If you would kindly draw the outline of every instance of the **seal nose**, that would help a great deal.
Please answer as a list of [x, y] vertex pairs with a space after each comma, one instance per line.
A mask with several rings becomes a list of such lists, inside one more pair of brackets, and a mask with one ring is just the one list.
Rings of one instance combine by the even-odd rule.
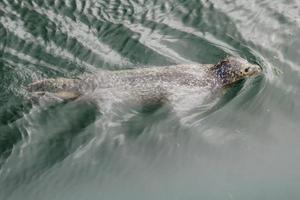
[[249, 76], [255, 76], [261, 74], [263, 70], [262, 67], [256, 64], [252, 64], [251, 67], [250, 67], [248, 72]]
[[257, 65], [255, 65], [259, 74], [260, 73], [264, 70], [263, 69], [261, 66]]

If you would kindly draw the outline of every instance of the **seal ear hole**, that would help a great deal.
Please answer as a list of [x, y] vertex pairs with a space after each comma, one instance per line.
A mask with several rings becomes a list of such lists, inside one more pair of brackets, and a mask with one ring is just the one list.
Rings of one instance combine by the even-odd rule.
[[248, 67], [243, 71], [247, 73], [248, 71], [249, 73], [250, 68], [251, 67]]

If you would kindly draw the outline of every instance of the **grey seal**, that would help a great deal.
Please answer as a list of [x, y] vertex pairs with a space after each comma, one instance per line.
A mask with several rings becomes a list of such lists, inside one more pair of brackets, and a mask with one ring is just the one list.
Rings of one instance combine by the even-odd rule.
[[115, 99], [125, 98], [142, 103], [150, 102], [159, 102], [163, 100], [170, 100], [174, 96], [182, 94], [182, 97], [187, 94], [200, 93], [205, 89], [207, 91], [219, 91], [232, 85], [245, 78], [261, 74], [262, 68], [258, 65], [249, 63], [247, 60], [239, 57], [228, 57], [215, 64], [183, 64], [167, 66], [130, 69], [115, 71], [102, 70], [92, 75], [82, 78], [75, 79], [61, 78], [39, 80], [28, 85], [27, 90], [37, 97], [42, 97], [50, 94], [56, 98], [63, 100], [74, 100], [86, 94], [90, 94], [97, 93], [97, 98], [110, 99], [112, 93], [116, 94]]

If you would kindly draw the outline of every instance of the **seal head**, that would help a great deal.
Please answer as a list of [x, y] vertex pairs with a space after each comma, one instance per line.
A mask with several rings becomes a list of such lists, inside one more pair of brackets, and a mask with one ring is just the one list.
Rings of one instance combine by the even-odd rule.
[[217, 82], [223, 86], [229, 86], [237, 82], [238, 81], [243, 79], [247, 77], [260, 75], [262, 71], [262, 69], [259, 65], [249, 63], [247, 60], [241, 58], [233, 57], [229, 57], [224, 60], [221, 61], [212, 68], [213, 72], [217, 77]]

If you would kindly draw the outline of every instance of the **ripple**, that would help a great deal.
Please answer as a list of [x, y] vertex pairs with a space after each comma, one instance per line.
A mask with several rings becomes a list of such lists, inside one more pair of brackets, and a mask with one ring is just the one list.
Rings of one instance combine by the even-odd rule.
[[2, 18], [0, 22], [2, 23], [11, 34], [14, 34], [19, 38], [23, 40], [27, 43], [31, 43], [35, 46], [41, 46], [45, 52], [53, 55], [60, 58], [67, 60], [70, 62], [78, 63], [78, 65], [82, 65], [86, 67], [86, 68], [94, 71], [95, 67], [81, 60], [80, 60], [75, 56], [63, 48], [58, 46], [52, 41], [46, 41], [40, 36], [36, 37], [29, 33], [30, 32], [25, 32], [24, 22], [22, 21], [12, 20], [8, 18]]
[[82, 23], [79, 21], [74, 21], [66, 16], [62, 16], [58, 14], [51, 10], [49, 10], [35, 6], [36, 7], [30, 8], [42, 15], [46, 15], [48, 19], [52, 21], [53, 22], [55, 22], [60, 31], [67, 33], [70, 37], [73, 37], [81, 43], [86, 49], [90, 49], [94, 54], [109, 62], [111, 62], [114, 64], [125, 64], [129, 62], [127, 60], [122, 58], [118, 53], [113, 51], [110, 47], [100, 42], [99, 39], [92, 33], [96, 30], [91, 29], [86, 25]]
[[[0, 186], [0, 199], [23, 199], [25, 193], [29, 199], [179, 199], [236, 199], [283, 199], [288, 196], [298, 200], [299, 166], [298, 156], [299, 146], [300, 93], [299, 86], [299, 35], [299, 1], [294, 0], [275, 2], [268, 0], [259, 1], [233, 0], [220, 1], [212, 0], [157, 0], [153, 1], [137, 0], [49, 0], [45, 1], [31, 0], [2, 0], [0, 4]], [[174, 63], [215, 63], [227, 55], [240, 56], [263, 67], [265, 75], [245, 80], [220, 97], [206, 100], [203, 95], [194, 94], [189, 99], [180, 95], [174, 105], [147, 107], [130, 106], [126, 103], [103, 105], [97, 101], [92, 103], [87, 95], [85, 101], [71, 102], [48, 106], [42, 104], [32, 106], [25, 103], [27, 95], [24, 86], [33, 80], [51, 77], [77, 77], [104, 69], [112, 70], [167, 65]], [[125, 91], [116, 91], [119, 95]]]

